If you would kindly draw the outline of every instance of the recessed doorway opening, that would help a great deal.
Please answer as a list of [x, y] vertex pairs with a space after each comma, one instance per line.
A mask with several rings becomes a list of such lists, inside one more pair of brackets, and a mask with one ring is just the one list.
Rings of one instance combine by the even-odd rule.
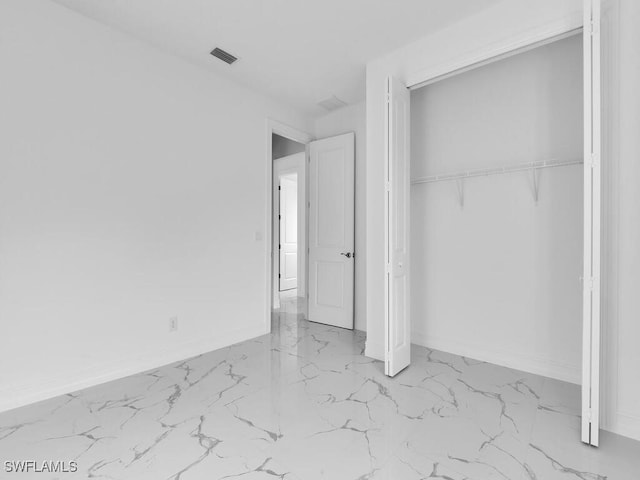
[[274, 133], [272, 134], [273, 188], [272, 218], [273, 224], [273, 285], [272, 292], [274, 309], [279, 309], [283, 302], [299, 305], [299, 309], [304, 310], [304, 300], [306, 296], [306, 180], [306, 145]]
[[[548, 70], [554, 75], [567, 66], [576, 66], [571, 73], [576, 77], [568, 83], [558, 78], [548, 81], [535, 80], [532, 85], [546, 87], [546, 102], [536, 102], [530, 108], [534, 123], [520, 133], [517, 148], [508, 157], [517, 159], [532, 152], [532, 146], [544, 150], [538, 153], [547, 159], [512, 166], [464, 170], [459, 173], [410, 173], [409, 162], [414, 170], [416, 161], [424, 161], [424, 151], [421, 158], [415, 158], [408, 145], [414, 143], [411, 133], [414, 113], [409, 111], [414, 96], [401, 80], [387, 76], [385, 117], [385, 373], [393, 376], [411, 364], [410, 292], [420, 286], [418, 282], [410, 287], [407, 263], [409, 258], [410, 204], [415, 196], [411, 185], [423, 186], [428, 183], [447, 182], [454, 184], [459, 207], [466, 212], [468, 204], [463, 180], [490, 177], [495, 182], [494, 174], [529, 172], [533, 204], [528, 206], [513, 196], [511, 200], [495, 202], [489, 213], [499, 212], [501, 207], [505, 215], [494, 215], [494, 220], [464, 221], [459, 211], [445, 216], [446, 227], [465, 223], [476, 225], [476, 232], [467, 232], [449, 240], [444, 249], [452, 247], [452, 242], [469, 237], [474, 247], [482, 242], [488, 235], [500, 230], [505, 224], [519, 225], [520, 232], [525, 231], [529, 221], [532, 238], [541, 232], [547, 233], [533, 243], [533, 249], [515, 248], [526, 242], [510, 242], [503, 250], [516, 253], [519, 261], [530, 259], [532, 267], [528, 273], [547, 268], [546, 277], [539, 275], [534, 284], [531, 279], [505, 273], [512, 263], [501, 259], [477, 270], [480, 274], [478, 282], [467, 278], [471, 261], [465, 261], [465, 245], [453, 245], [458, 254], [450, 258], [465, 265], [460, 274], [453, 273], [449, 263], [436, 281], [428, 281], [433, 272], [433, 262], [423, 261], [423, 285], [430, 284], [432, 289], [442, 287], [442, 279], [453, 278], [457, 296], [452, 300], [460, 302], [460, 284], [466, 280], [471, 280], [471, 291], [464, 298], [468, 305], [471, 300], [484, 301], [481, 288], [490, 285], [491, 276], [500, 275], [510, 281], [506, 288], [494, 288], [490, 294], [503, 314], [503, 306], [514, 297], [509, 291], [517, 283], [527, 287], [530, 307], [520, 302], [518, 307], [538, 314], [532, 323], [535, 328], [544, 314], [547, 318], [569, 318], [571, 313], [557, 306], [571, 303], [570, 307], [578, 312], [572, 316], [577, 324], [582, 316], [582, 348], [573, 348], [572, 360], [581, 357], [581, 366], [566, 364], [567, 348], [558, 349], [564, 366], [549, 358], [549, 351], [555, 344], [559, 322], [551, 321], [552, 328], [536, 328], [533, 334], [523, 334], [524, 330], [510, 322], [505, 329], [487, 328], [499, 333], [496, 337], [500, 342], [496, 349], [504, 349], [499, 360], [488, 359], [483, 344], [476, 348], [476, 357], [505, 364], [504, 356], [517, 357], [523, 349], [515, 343], [537, 346], [531, 341], [543, 337], [539, 351], [528, 354], [528, 370], [544, 370], [543, 374], [582, 384], [582, 442], [598, 446], [600, 365], [600, 251], [601, 219], [601, 184], [600, 139], [600, 46], [599, 28], [593, 26], [600, 24], [600, 1], [585, 0], [584, 29], [573, 29], [548, 35], [536, 42], [530, 42], [517, 51], [512, 48], [500, 55], [487, 56], [485, 62], [472, 61], [465, 67], [434, 75], [411, 84], [415, 89], [445, 78], [449, 85], [456, 85], [473, 72], [475, 79], [483, 80], [485, 73], [501, 68], [516, 53], [515, 62], [532, 54], [524, 52], [538, 46], [542, 47], [555, 40], [555, 44], [582, 46], [582, 55], [575, 54], [567, 60], [552, 61], [515, 80], [529, 80]], [[493, 96], [480, 96], [463, 103], [467, 114], [461, 115], [451, 106], [462, 97], [457, 95], [442, 108], [443, 119], [453, 112], [459, 120], [456, 127], [432, 136], [432, 142], [425, 146], [431, 150], [433, 139], [439, 136], [470, 149], [466, 155], [455, 155], [455, 163], [478, 158], [479, 146], [488, 139], [502, 149], [518, 132], [509, 132], [523, 120], [523, 108], [506, 120], [512, 120], [491, 132], [486, 130], [494, 125], [487, 122], [487, 112], [494, 104], [508, 99], [507, 106], [512, 107], [529, 88], [498, 88]], [[542, 185], [539, 178], [539, 169], [584, 164], [581, 181], [574, 181], [576, 194], [571, 199], [561, 197], [568, 192], [564, 186], [549, 176], [547, 192], [542, 195], [555, 203], [544, 220], [539, 195]], [[558, 262], [547, 253], [556, 250], [562, 260], [571, 255], [573, 268], [563, 268], [561, 274], [579, 277], [564, 289], [571, 294], [564, 295], [559, 301], [556, 289], [549, 284], [558, 279], [554, 272]], [[457, 350], [465, 349], [464, 356], [474, 356], [467, 351], [475, 344], [485, 322], [476, 322], [470, 329], [458, 328], [457, 331], [470, 335], [463, 347], [457, 338], [452, 339]], [[579, 237], [582, 229], [582, 251], [567, 243], [564, 236], [554, 237], [560, 225], [563, 228], [572, 225], [571, 234]], [[549, 113], [573, 94], [575, 97], [572, 119], [562, 118], [566, 111]], [[423, 209], [417, 212], [436, 219], [442, 212], [429, 210], [433, 203], [422, 188]], [[442, 344], [442, 336], [436, 336], [430, 324], [422, 338], [432, 349], [435, 342]], [[476, 128], [467, 128], [466, 143], [458, 134], [461, 127], [473, 125], [467, 120], [475, 118], [480, 120]], [[489, 107], [478, 112], [469, 111], [483, 101], [491, 100]], [[488, 248], [473, 256], [472, 260], [485, 259]], [[433, 308], [435, 301], [418, 306], [417, 310]], [[574, 154], [582, 158], [565, 160], [573, 148]], [[455, 75], [453, 84], [449, 84], [448, 77], [464, 71], [464, 75]], [[544, 145], [554, 138], [556, 149], [546, 148], [552, 145]], [[543, 298], [553, 309], [539, 306]], [[478, 201], [468, 210], [477, 214]], [[514, 216], [512, 210], [518, 207], [522, 214]], [[485, 191], [493, 195], [498, 189], [486, 188]], [[567, 87], [559, 96], [556, 87]], [[578, 331], [571, 340], [577, 345]], [[504, 337], [511, 335], [516, 341], [510, 342]], [[582, 196], [582, 213], [577, 199]], [[580, 273], [580, 254], [582, 254], [582, 275]], [[567, 38], [582, 33], [582, 38]], [[422, 110], [431, 115], [433, 108]], [[575, 86], [583, 84], [583, 93]], [[569, 146], [566, 140], [578, 140]], [[543, 106], [549, 107], [545, 118]], [[421, 244], [413, 237], [411, 244]], [[485, 316], [493, 322], [495, 315]], [[566, 135], [569, 128], [575, 135]], [[430, 221], [430, 233], [435, 230]], [[572, 296], [575, 301], [564, 302]], [[579, 305], [582, 303], [582, 312], [580, 316]], [[557, 124], [558, 117], [564, 122]], [[460, 318], [460, 313], [451, 318]], [[554, 169], [563, 172], [568, 169]]]
[[267, 202], [268, 259], [266, 332], [271, 331], [274, 314], [283, 313], [283, 304], [288, 313], [294, 313], [309, 321], [349, 329], [354, 329], [355, 231], [355, 133], [349, 132], [315, 141], [308, 135], [269, 119], [267, 133], [267, 180], [269, 195]]

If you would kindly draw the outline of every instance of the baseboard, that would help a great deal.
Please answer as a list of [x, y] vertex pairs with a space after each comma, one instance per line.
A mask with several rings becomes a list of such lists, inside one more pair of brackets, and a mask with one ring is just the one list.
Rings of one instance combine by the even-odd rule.
[[482, 346], [470, 344], [456, 340], [438, 338], [414, 331], [412, 335], [412, 343], [432, 349], [444, 351], [458, 355], [507, 367], [579, 385], [581, 381], [581, 371], [579, 367], [552, 362], [545, 358], [504, 351], [483, 348]]
[[613, 415], [612, 421], [604, 424], [602, 427], [603, 429], [613, 433], [640, 441], [640, 419], [636, 416], [626, 415], [622, 413], [618, 413]]
[[184, 343], [170, 349], [125, 358], [114, 362], [98, 365], [67, 375], [45, 381], [33, 381], [27, 384], [3, 386], [0, 392], [0, 412], [6, 411], [104, 383], [136, 374], [189, 358], [266, 334], [264, 325], [259, 324], [250, 327], [207, 338]]

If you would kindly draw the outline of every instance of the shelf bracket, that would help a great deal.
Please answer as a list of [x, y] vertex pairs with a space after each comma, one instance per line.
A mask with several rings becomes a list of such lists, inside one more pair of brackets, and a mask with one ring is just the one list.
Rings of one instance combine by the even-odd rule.
[[460, 207], [462, 210], [464, 207], [464, 180], [461, 178], [457, 179], [456, 180], [457, 194]]
[[538, 204], [539, 196], [539, 183], [540, 169], [538, 168], [531, 169], [532, 188], [533, 198], [536, 205]]

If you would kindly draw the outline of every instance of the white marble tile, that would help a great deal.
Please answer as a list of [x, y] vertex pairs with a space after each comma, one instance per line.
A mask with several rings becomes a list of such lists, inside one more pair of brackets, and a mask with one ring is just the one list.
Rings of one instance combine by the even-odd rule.
[[542, 478], [548, 478], [552, 480], [578, 478], [586, 480], [596, 480], [613, 479], [628, 480], [640, 478], [640, 444], [606, 432], [601, 432], [600, 448], [594, 448], [580, 443], [580, 387], [551, 379], [545, 379], [540, 402], [529, 446], [527, 461]]
[[411, 367], [392, 380], [384, 375], [382, 363], [363, 357], [365, 334], [302, 321], [300, 305], [296, 298], [283, 300], [283, 310], [275, 313], [272, 334], [134, 376], [16, 410], [0, 414], [0, 460], [61, 460], [78, 462], [79, 470], [76, 474], [14, 474], [12, 478], [53, 479], [57, 478], [138, 480], [155, 479], [207, 480], [224, 478], [312, 480], [452, 479], [585, 480], [638, 478], [640, 470], [640, 443], [604, 433], [601, 449], [587, 448], [579, 442], [579, 389], [575, 386], [445, 353], [414, 346]]

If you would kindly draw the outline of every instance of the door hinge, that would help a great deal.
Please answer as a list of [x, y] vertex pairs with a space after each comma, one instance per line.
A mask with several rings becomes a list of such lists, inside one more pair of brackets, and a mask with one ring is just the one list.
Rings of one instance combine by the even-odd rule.
[[278, 190], [280, 191], [281, 190], [281, 186], [278, 186]]
[[596, 153], [591, 153], [588, 159], [588, 167], [592, 169], [599, 166], [599, 155]]
[[281, 244], [279, 244], [278, 248], [281, 249]]
[[281, 278], [281, 274], [278, 274], [278, 278]]
[[280, 220], [281, 220], [281, 216], [279, 213], [278, 218]]

